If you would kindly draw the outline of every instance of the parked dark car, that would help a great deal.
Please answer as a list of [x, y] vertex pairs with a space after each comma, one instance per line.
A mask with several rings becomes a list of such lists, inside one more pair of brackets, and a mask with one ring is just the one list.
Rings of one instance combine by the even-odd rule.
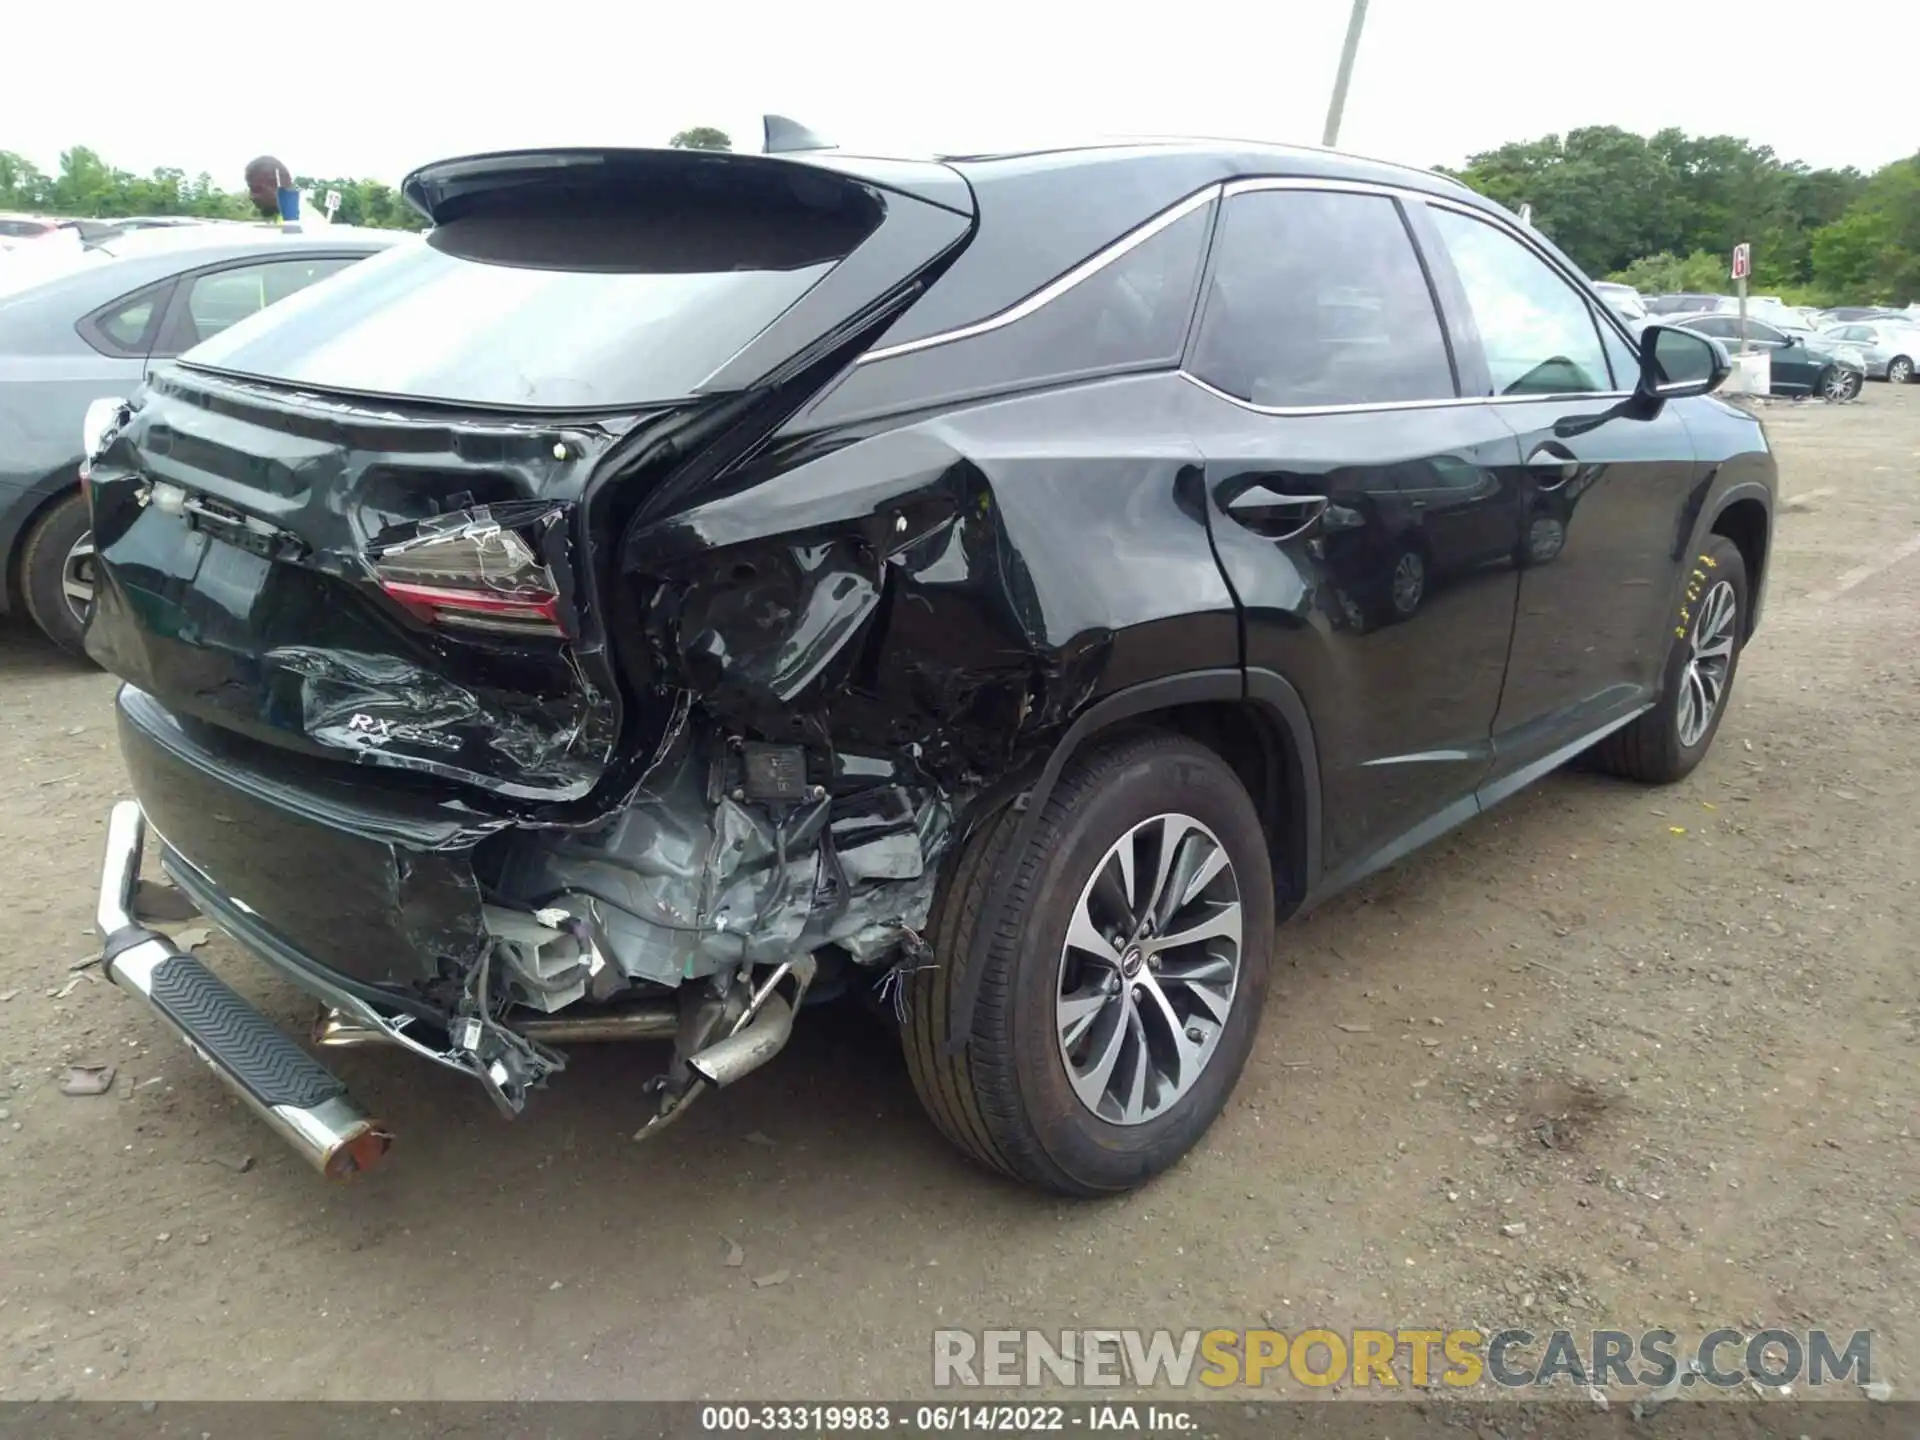
[[[138, 924], [139, 843], [150, 822], [167, 872], [201, 911], [323, 1003], [322, 1044], [383, 1043], [467, 1075], [512, 1114], [580, 1042], [625, 1036], [673, 1042], [642, 1103], [648, 1133], [778, 1053], [805, 1001], [848, 989], [886, 997], [926, 1109], [967, 1154], [1030, 1183], [1081, 1196], [1135, 1187], [1190, 1149], [1220, 1112], [1250, 1052], [1268, 984], [1276, 926], [1580, 755], [1649, 783], [1685, 776], [1710, 746], [1764, 588], [1776, 469], [1758, 421], [1709, 395], [1728, 363], [1707, 338], [1650, 325], [1640, 352], [1570, 262], [1510, 215], [1445, 177], [1318, 152], [1197, 142], [911, 163], [814, 152], [567, 151], [489, 155], [426, 166], [404, 183], [433, 232], [151, 373], [91, 462], [100, 580], [87, 649], [121, 677], [120, 736], [137, 798], [114, 809], [100, 899], [106, 973], [184, 1033], [250, 1105], [328, 1174], [376, 1164], [392, 1137], [337, 1081], [197, 961]], [[1410, 552], [1464, 563], [1394, 624], [1347, 625], [1341, 591], [1394, 586], [1343, 551], [1384, 490], [1419, 516]]]
[[[1818, 395], [1833, 402], [1857, 398], [1864, 387], [1866, 364], [1859, 348], [1845, 344], [1832, 335], [1787, 331], [1749, 316], [1744, 330], [1749, 347], [1770, 355], [1770, 393], [1789, 397]], [[1677, 315], [1673, 323], [1720, 341], [1731, 352], [1738, 347], [1742, 328], [1737, 315]]]
[[21, 605], [54, 641], [77, 653], [92, 589], [92, 548], [79, 480], [83, 421], [93, 400], [128, 394], [153, 363], [179, 353], [259, 309], [397, 241], [398, 234], [336, 227], [305, 236], [254, 226], [193, 226], [118, 235], [95, 250], [60, 257], [51, 276], [12, 294], [0, 292], [0, 611]]

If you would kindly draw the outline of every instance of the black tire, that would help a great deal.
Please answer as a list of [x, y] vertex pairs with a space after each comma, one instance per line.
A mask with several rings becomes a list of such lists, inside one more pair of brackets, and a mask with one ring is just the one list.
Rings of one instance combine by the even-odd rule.
[[1863, 388], [1864, 378], [1859, 372], [1833, 367], [1821, 374], [1817, 388], [1818, 394], [1831, 403], [1851, 401], [1858, 398]]
[[[1234, 773], [1213, 751], [1179, 736], [1139, 733], [1101, 745], [1071, 762], [1047, 801], [1030, 844], [1011, 859], [1012, 882], [1003, 893], [991, 884], [1022, 817], [1008, 809], [981, 829], [951, 863], [930, 926], [936, 964], [912, 973], [903, 1042], [914, 1088], [937, 1127], [962, 1151], [1014, 1178], [1061, 1193], [1087, 1198], [1136, 1188], [1177, 1161], [1203, 1136], [1225, 1104], [1251, 1050], [1265, 996], [1272, 945], [1274, 890], [1266, 840], [1252, 802]], [[1135, 826], [1165, 812], [1189, 815], [1212, 831], [1232, 864], [1242, 909], [1237, 987], [1211, 1057], [1183, 1093], [1156, 1117], [1124, 1126], [1095, 1115], [1074, 1092], [1062, 1054], [1055, 1012], [1066, 933], [1083, 891], [1112, 846]], [[967, 1043], [957, 1054], [946, 1053], [948, 1018], [975, 932], [985, 925], [991, 937]]]
[[1913, 359], [1904, 355], [1894, 357], [1890, 362], [1887, 377], [1890, 382], [1898, 384], [1910, 383], [1914, 377], [1915, 369]]
[[[1689, 774], [1707, 753], [1728, 708], [1743, 647], [1749, 609], [1749, 584], [1742, 555], [1729, 539], [1710, 535], [1693, 562], [1675, 623], [1659, 701], [1635, 721], [1603, 739], [1591, 753], [1599, 768], [1622, 777], [1653, 784], [1674, 783]], [[1681, 740], [1681, 714], [1684, 680], [1696, 632], [1707, 612], [1702, 603], [1722, 580], [1731, 586], [1735, 607], [1732, 623], [1733, 644], [1720, 695], [1703, 732], [1690, 745]]]
[[76, 491], [44, 514], [29, 533], [20, 560], [20, 584], [27, 611], [39, 628], [61, 648], [75, 655], [84, 655], [84, 621], [72, 611], [62, 584], [69, 553], [90, 531], [90, 517], [85, 497]]

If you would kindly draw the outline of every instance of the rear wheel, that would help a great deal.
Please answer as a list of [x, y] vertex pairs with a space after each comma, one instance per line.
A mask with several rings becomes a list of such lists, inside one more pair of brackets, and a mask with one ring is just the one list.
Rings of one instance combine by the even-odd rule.
[[[1213, 751], [1178, 736], [1142, 735], [1109, 743], [1074, 761], [1052, 792], [1031, 843], [1009, 856], [1020, 817], [1009, 810], [974, 837], [954, 863], [936, 908], [931, 938], [939, 963], [913, 973], [904, 1041], [913, 1085], [938, 1127], [960, 1148], [990, 1166], [1037, 1186], [1083, 1197], [1137, 1187], [1182, 1157], [1215, 1121], [1245, 1064], [1265, 999], [1273, 926], [1273, 883], [1264, 835], [1251, 801], [1231, 769]], [[946, 1052], [948, 1021], [975, 934], [984, 925], [990, 938], [967, 1044], [956, 1055]], [[1000, 892], [991, 887], [1003, 856], [1011, 860], [1012, 883]]]
[[1900, 384], [1910, 383], [1914, 374], [1914, 361], [1909, 357], [1902, 355], [1894, 358], [1889, 365], [1887, 378], [1891, 383]]
[[1695, 556], [1674, 628], [1660, 701], [1633, 722], [1600, 741], [1593, 753], [1598, 765], [1615, 774], [1649, 783], [1672, 783], [1689, 774], [1705, 756], [1725, 712], [1745, 634], [1749, 600], [1748, 580], [1742, 555], [1729, 539], [1713, 535]]
[[21, 584], [27, 610], [40, 629], [65, 650], [77, 655], [83, 654], [84, 631], [93, 602], [94, 556], [87, 503], [83, 495], [76, 493], [59, 502], [38, 521], [28, 537], [21, 559]]

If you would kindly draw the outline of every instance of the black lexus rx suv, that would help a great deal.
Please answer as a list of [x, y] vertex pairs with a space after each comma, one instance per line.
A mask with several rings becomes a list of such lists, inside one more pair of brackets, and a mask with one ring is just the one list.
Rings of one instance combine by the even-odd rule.
[[1712, 339], [1651, 325], [1636, 339], [1541, 235], [1447, 177], [1327, 153], [1210, 141], [899, 162], [804, 148], [759, 155], [643, 150], [505, 152], [426, 165], [404, 187], [433, 229], [162, 364], [93, 439], [89, 489], [99, 564], [88, 651], [125, 680], [117, 715], [136, 800], [115, 808], [100, 900], [108, 973], [191, 1040], [254, 1110], [329, 1175], [372, 1167], [393, 1137], [325, 1068], [152, 927], [137, 880], [148, 827], [172, 882], [210, 919], [320, 1000], [319, 1044], [380, 1044], [467, 1074], [510, 1115], [584, 1043], [625, 1038], [663, 1046], [659, 1076], [617, 1104], [654, 1129], [774, 1057], [808, 1004], [854, 989], [896, 1017], [913, 1082], [938, 1128], [977, 1159], [1030, 1183], [1081, 1196], [1135, 1187], [1192, 1148], [1220, 1112], [1254, 1045], [1279, 924], [1578, 756], [1647, 783], [1684, 777], [1713, 742], [1765, 584], [1776, 469], [1758, 421], [1713, 396], [1727, 359]]

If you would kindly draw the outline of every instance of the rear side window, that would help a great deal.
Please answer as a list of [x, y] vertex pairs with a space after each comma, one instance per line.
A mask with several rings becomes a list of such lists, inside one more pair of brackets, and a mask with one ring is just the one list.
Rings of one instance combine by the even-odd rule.
[[1328, 191], [1275, 190], [1244, 193], [1230, 198], [1215, 249], [1218, 257], [1191, 366], [1195, 376], [1228, 394], [1259, 406], [1289, 407], [1384, 403], [1451, 398], [1457, 393], [1448, 351], [1429, 286], [1396, 202], [1387, 197]]
[[1596, 323], [1584, 296], [1535, 252], [1493, 224], [1435, 206], [1430, 210], [1465, 292], [1492, 377], [1492, 394], [1513, 396], [1606, 392], [1612, 383]]
[[345, 257], [320, 257], [241, 266], [205, 273], [188, 279], [184, 307], [185, 317], [176, 334], [169, 335], [167, 349], [177, 354], [226, 330], [233, 325], [347, 267], [353, 261]]
[[833, 420], [1156, 367], [1170, 369], [1178, 364], [1191, 317], [1212, 209], [1204, 205], [1168, 223], [1125, 252], [1032, 309], [1007, 324], [862, 365], [824, 400], [814, 416]]
[[173, 282], [169, 280], [120, 298], [83, 320], [78, 327], [82, 338], [102, 353], [123, 357], [145, 357], [151, 349]]
[[663, 190], [624, 210], [579, 204], [531, 213], [482, 213], [454, 220], [357, 266], [312, 303], [304, 296], [229, 331], [191, 356], [195, 365], [329, 389], [508, 407], [593, 409], [685, 397], [822, 279], [877, 226], [881, 212], [866, 194], [837, 186], [804, 189], [796, 182], [793, 194], [760, 189]]

